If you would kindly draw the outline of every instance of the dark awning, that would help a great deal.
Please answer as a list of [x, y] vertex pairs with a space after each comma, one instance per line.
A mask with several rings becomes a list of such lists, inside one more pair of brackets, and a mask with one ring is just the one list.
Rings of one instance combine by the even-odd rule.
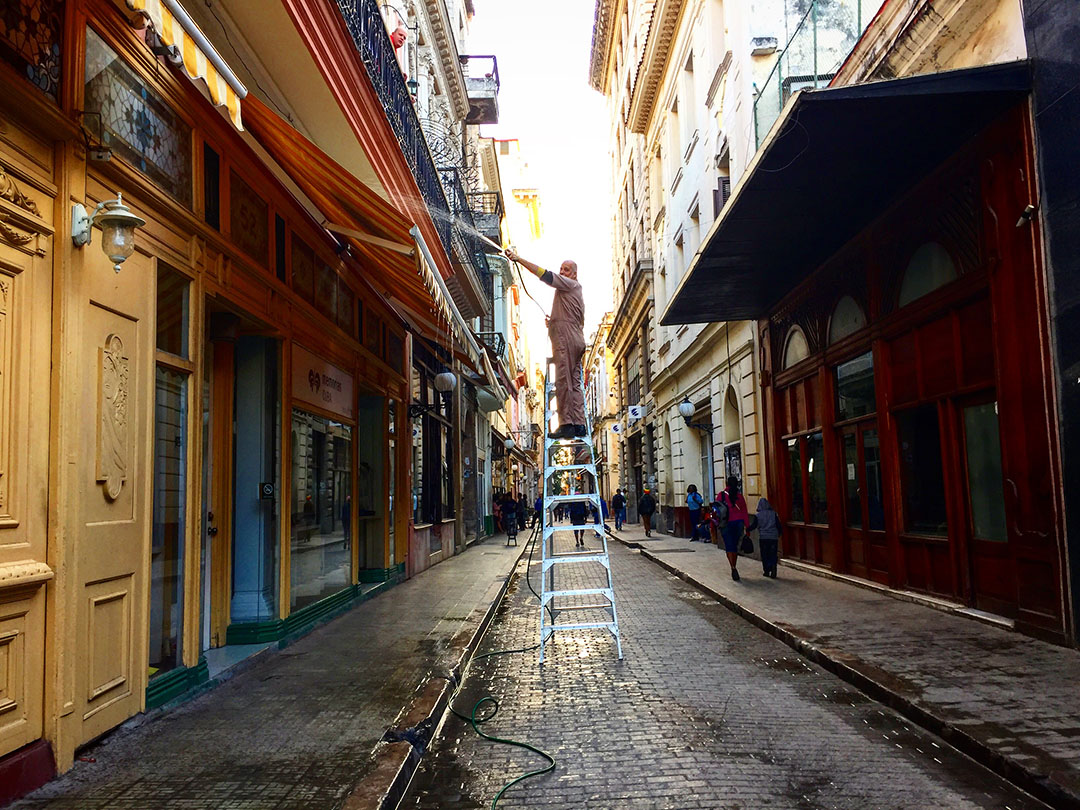
[[1030, 89], [1030, 69], [1026, 60], [853, 86], [799, 92], [788, 104], [704, 240], [660, 321], [665, 325], [759, 318], [813, 270], [869, 224], [881, 212], [1010, 107], [1022, 100]]

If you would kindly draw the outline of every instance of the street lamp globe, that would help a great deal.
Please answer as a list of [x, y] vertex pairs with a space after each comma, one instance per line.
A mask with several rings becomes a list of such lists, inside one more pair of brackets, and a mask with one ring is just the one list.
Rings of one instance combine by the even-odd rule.
[[508, 450], [512, 450], [516, 445], [516, 441], [512, 438], [508, 438], [504, 440], [504, 447]]
[[441, 393], [447, 393], [451, 391], [455, 388], [457, 381], [456, 376], [451, 372], [441, 372], [435, 376], [434, 383], [436, 389]]
[[678, 413], [688, 422], [692, 418], [695, 411], [694, 405], [689, 401], [688, 397], [684, 397], [684, 400], [678, 404]]

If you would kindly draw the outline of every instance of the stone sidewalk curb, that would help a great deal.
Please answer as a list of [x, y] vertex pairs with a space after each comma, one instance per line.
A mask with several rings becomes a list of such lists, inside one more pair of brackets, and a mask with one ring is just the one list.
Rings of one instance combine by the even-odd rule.
[[475, 609], [462, 629], [451, 639], [447, 652], [451, 681], [436, 674], [429, 674], [391, 725], [383, 739], [375, 747], [362, 779], [345, 800], [341, 810], [394, 810], [404, 797], [411, 781], [436, 732], [448, 711], [450, 699], [466, 668], [504, 599], [514, 575], [530, 545], [524, 541], [520, 552], [501, 584], [488, 591], [494, 595], [487, 607]]
[[888, 673], [865, 664], [863, 670], [859, 659], [842, 651], [814, 644], [796, 627], [772, 621], [719, 592], [649, 550], [637, 541], [623, 538], [609, 531], [609, 536], [625, 546], [639, 551], [642, 556], [721, 604], [752, 624], [783, 642], [809, 660], [854, 686], [872, 699], [891, 708], [914, 723], [936, 735], [980, 764], [1052, 807], [1068, 810], [1080, 810], [1080, 795], [1054, 782], [1050, 778], [999, 752], [923, 707], [902, 696], [885, 683]]

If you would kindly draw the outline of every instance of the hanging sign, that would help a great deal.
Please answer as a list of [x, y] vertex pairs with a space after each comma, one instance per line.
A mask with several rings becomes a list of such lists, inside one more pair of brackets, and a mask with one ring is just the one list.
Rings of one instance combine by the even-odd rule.
[[292, 343], [292, 394], [294, 400], [310, 404], [350, 420], [354, 417], [354, 388], [352, 375], [320, 358], [297, 344]]
[[645, 406], [641, 405], [632, 405], [628, 407], [628, 421], [636, 421], [645, 417]]

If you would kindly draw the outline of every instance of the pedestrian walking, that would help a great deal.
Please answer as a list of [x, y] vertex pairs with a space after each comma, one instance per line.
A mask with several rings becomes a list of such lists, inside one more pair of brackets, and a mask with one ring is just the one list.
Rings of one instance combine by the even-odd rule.
[[533, 526], [535, 527], [538, 523], [542, 524], [543, 516], [543, 500], [542, 496], [538, 496], [534, 503], [534, 511]]
[[699, 527], [702, 517], [702, 508], [704, 504], [704, 500], [702, 496], [698, 491], [696, 485], [689, 484], [686, 500], [692, 532], [690, 542], [696, 542], [699, 538]]
[[[568, 510], [571, 525], [576, 526], [584, 525], [586, 521], [586, 503], [582, 501], [574, 501], [569, 504]], [[584, 547], [584, 530], [574, 529], [575, 543], [575, 547]]]
[[626, 511], [627, 501], [621, 490], [617, 489], [615, 494], [611, 500], [611, 506], [614, 512], [615, 527], [617, 531], [621, 530], [626, 520]]
[[778, 555], [778, 543], [782, 533], [782, 524], [777, 513], [773, 509], [766, 498], [761, 498], [758, 502], [756, 514], [759, 543], [764, 576], [775, 579], [777, 575]]
[[516, 518], [519, 531], [524, 531], [527, 524], [527, 503], [522, 493], [518, 493], [516, 501]]
[[501, 510], [503, 531], [509, 536], [517, 534], [517, 522], [516, 518], [517, 510], [517, 504], [510, 492], [504, 494], [501, 506]]
[[742, 538], [748, 517], [745, 499], [739, 491], [738, 480], [735, 476], [730, 476], [727, 480], [727, 487], [719, 496], [718, 500], [721, 505], [721, 514], [726, 508], [727, 520], [722, 530], [725, 548], [731, 569], [731, 576], [734, 581], [739, 581], [740, 577], [737, 568], [739, 545]]
[[652, 518], [656, 511], [657, 506], [656, 502], [651, 493], [649, 488], [644, 488], [642, 496], [638, 504], [638, 511], [641, 518], [646, 537], [651, 537], [651, 527]]

